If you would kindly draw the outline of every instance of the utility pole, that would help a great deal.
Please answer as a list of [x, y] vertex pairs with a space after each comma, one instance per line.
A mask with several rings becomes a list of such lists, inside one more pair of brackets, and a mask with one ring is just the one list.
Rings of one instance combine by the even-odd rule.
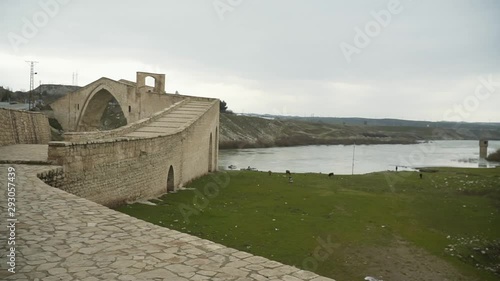
[[25, 61], [28, 62], [30, 65], [30, 80], [29, 97], [29, 110], [33, 109], [32, 108], [32, 96], [34, 88], [34, 75], [38, 74], [34, 71], [34, 65], [39, 62], [35, 61]]
[[78, 72], [73, 72], [72, 77], [72, 85], [77, 86], [78, 84]]
[[353, 145], [353, 150], [352, 165], [352, 175], [354, 174], [354, 170], [355, 156], [355, 142]]
[[42, 91], [42, 82], [40, 79], [39, 84], [39, 89], [38, 93], [39, 101], [41, 102], [41, 106], [43, 104]]

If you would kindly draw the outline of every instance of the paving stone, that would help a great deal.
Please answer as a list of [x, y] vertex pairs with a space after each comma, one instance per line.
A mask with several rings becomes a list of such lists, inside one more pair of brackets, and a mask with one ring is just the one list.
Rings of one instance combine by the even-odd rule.
[[192, 267], [180, 264], [175, 264], [177, 265], [170, 265], [165, 268], [173, 272], [177, 273], [192, 272], [196, 270], [194, 267]]
[[302, 281], [301, 279], [288, 275], [286, 275], [282, 277], [282, 280], [285, 281]]
[[35, 269], [38, 271], [45, 271], [55, 267], [55, 266], [59, 264], [57, 263], [46, 263], [42, 264]]
[[50, 268], [49, 270], [48, 268], [48, 273], [52, 275], [59, 275], [67, 272], [67, 269], [65, 268]]

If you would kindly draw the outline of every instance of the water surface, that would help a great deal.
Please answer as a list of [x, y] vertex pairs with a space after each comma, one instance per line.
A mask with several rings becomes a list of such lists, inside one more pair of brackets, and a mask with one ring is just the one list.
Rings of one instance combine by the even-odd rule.
[[[393, 144], [381, 145], [325, 145], [290, 147], [240, 149], [220, 150], [219, 157], [219, 164], [221, 169], [226, 169], [230, 165], [235, 165], [237, 169], [251, 167], [263, 171], [283, 172], [289, 170], [296, 172], [316, 172], [342, 174], [360, 174], [378, 171], [393, 170], [398, 166], [398, 170], [409, 169], [417, 167], [435, 167], [439, 166], [456, 167], [476, 167], [480, 166], [493, 167], [500, 164], [491, 162], [479, 161], [479, 141], [431, 141], [433, 142], [407, 145], [397, 145]], [[500, 141], [489, 141], [488, 154], [500, 149]]]

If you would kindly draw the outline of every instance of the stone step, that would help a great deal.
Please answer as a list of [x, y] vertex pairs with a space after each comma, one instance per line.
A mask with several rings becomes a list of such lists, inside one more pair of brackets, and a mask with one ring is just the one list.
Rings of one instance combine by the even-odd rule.
[[168, 116], [170, 117], [163, 117], [156, 121], [154, 122], [162, 122], [179, 123], [185, 123], [186, 117], [172, 117]]
[[196, 101], [188, 101], [188, 102], [166, 114], [157, 120], [124, 136], [134, 138], [141, 138], [154, 137], [162, 135], [171, 134], [179, 131], [183, 127], [201, 116], [212, 106], [212, 102]]
[[156, 137], [164, 134], [160, 133], [148, 132], [136, 132], [138, 131], [129, 134], [126, 134], [125, 137], [136, 138], [147, 138]]
[[200, 113], [205, 111], [207, 109], [205, 108], [194, 108], [182, 107], [180, 110], [188, 112], [196, 112]]
[[171, 114], [164, 116], [167, 117], [173, 117], [182, 118], [182, 120], [186, 120], [186, 118], [191, 119], [192, 119], [197, 116], [199, 115], [197, 114], [185, 114], [171, 113]]
[[176, 131], [180, 128], [178, 127], [173, 128], [157, 127], [144, 127], [134, 132], [149, 133], [158, 133], [162, 134], [171, 133]]
[[151, 127], [168, 128], [177, 128], [181, 127], [181, 126], [186, 123], [178, 123], [174, 124], [166, 122], [157, 122], [150, 124], [146, 127]]

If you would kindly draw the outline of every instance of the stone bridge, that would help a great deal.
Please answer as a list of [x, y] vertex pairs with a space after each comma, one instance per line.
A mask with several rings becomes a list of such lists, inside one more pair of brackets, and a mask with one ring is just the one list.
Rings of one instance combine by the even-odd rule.
[[[159, 74], [137, 72], [137, 83], [124, 80], [116, 81], [106, 78], [102, 78], [76, 91], [65, 96], [51, 104], [55, 117], [66, 131], [63, 142], [50, 142], [48, 149], [48, 156], [51, 163], [64, 167], [64, 179], [57, 185], [63, 190], [107, 206], [115, 206], [125, 202], [156, 197], [169, 191], [174, 191], [179, 187], [194, 179], [217, 169], [219, 129], [219, 101], [214, 99], [168, 94], [164, 93], [165, 75]], [[115, 98], [127, 119], [127, 125], [113, 130], [105, 131], [97, 130], [107, 104]], [[155, 77], [155, 86], [151, 87], [144, 84], [147, 77]]]

